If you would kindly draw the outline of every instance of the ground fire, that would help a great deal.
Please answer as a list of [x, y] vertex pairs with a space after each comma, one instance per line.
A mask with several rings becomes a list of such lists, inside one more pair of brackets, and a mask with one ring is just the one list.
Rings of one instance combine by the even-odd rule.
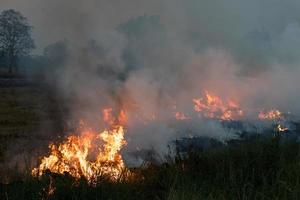
[[[76, 178], [84, 177], [88, 180], [91, 181], [102, 175], [108, 176], [113, 180], [118, 178], [122, 173], [125, 168], [124, 162], [120, 153], [121, 149], [127, 144], [124, 138], [125, 131], [124, 127], [128, 120], [124, 110], [121, 110], [115, 118], [112, 108], [106, 108], [102, 110], [103, 120], [107, 126], [103, 131], [99, 133], [87, 128], [83, 125], [84, 128], [79, 135], [70, 135], [60, 144], [49, 144], [50, 155], [42, 158], [40, 165], [32, 170], [32, 174], [36, 176], [41, 176], [47, 169], [54, 173], [62, 174], [67, 172], [72, 176]], [[194, 112], [198, 113], [198, 116], [212, 120], [223, 121], [237, 121], [242, 119], [246, 113], [241, 107], [238, 102], [231, 99], [226, 100], [206, 90], [202, 98], [195, 98], [191, 101], [194, 103]], [[278, 110], [272, 109], [268, 111], [263, 110], [256, 115], [258, 120], [263, 121], [269, 121], [274, 122], [275, 129], [279, 132], [284, 132], [289, 129], [281, 123], [284, 119], [283, 114]], [[174, 105], [175, 112], [170, 113], [176, 120], [188, 122], [192, 118], [187, 114], [178, 110]], [[151, 121], [159, 120], [159, 117], [151, 117]], [[144, 118], [145, 122], [150, 119]], [[147, 122], [143, 124], [147, 127]]]
[[194, 105], [194, 109], [196, 112], [200, 112], [204, 117], [217, 119], [224, 120], [235, 120], [240, 118], [243, 114], [243, 112], [236, 101], [232, 100], [224, 101], [219, 97], [215, 95], [208, 91], [205, 91], [204, 96], [203, 98], [195, 98], [193, 99]]
[[280, 111], [276, 109], [273, 109], [269, 111], [260, 111], [259, 116], [258, 114], [259, 119], [264, 120], [270, 120], [283, 119], [283, 115]]
[[43, 158], [40, 165], [32, 170], [32, 174], [36, 176], [41, 176], [45, 170], [49, 170], [53, 173], [62, 174], [66, 172], [76, 178], [84, 177], [88, 180], [91, 181], [95, 179], [99, 176], [107, 176], [112, 179], [116, 179], [121, 175], [124, 170], [124, 163], [120, 151], [126, 143], [124, 136], [124, 125], [126, 118], [124, 111], [121, 111], [118, 118], [113, 118], [112, 109], [103, 109], [103, 117], [106, 123], [109, 124], [109, 128], [97, 134], [91, 130], [82, 131], [80, 135], [70, 135], [60, 144], [49, 144], [50, 155]]

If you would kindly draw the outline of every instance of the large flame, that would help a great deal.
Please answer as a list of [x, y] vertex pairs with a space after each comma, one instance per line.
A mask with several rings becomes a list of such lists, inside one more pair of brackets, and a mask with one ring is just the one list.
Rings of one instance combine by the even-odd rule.
[[243, 114], [243, 112], [238, 104], [238, 103], [233, 100], [224, 101], [219, 97], [207, 91], [205, 91], [204, 96], [203, 98], [193, 99], [194, 105], [194, 109], [196, 112], [200, 112], [204, 117], [208, 118], [212, 118], [222, 120], [235, 120], [240, 118]]
[[104, 175], [116, 180], [122, 173], [124, 169], [124, 163], [120, 151], [125, 144], [123, 123], [127, 120], [124, 111], [121, 111], [119, 116], [116, 120], [112, 116], [112, 109], [103, 109], [103, 115], [104, 121], [109, 124], [110, 128], [106, 129], [98, 134], [90, 130], [84, 131], [79, 135], [71, 135], [66, 138], [65, 141], [60, 144], [49, 144], [50, 155], [43, 158], [40, 165], [32, 170], [32, 175], [41, 176], [45, 170], [49, 170], [54, 173], [62, 174], [66, 172], [76, 178], [84, 177], [90, 181], [100, 176]]

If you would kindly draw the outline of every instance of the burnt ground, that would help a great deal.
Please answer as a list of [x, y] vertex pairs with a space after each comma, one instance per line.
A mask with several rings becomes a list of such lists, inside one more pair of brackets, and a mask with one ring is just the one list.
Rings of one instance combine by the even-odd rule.
[[16, 176], [18, 171], [23, 171], [23, 169], [29, 168], [33, 161], [31, 157], [37, 157], [32, 155], [36, 154], [41, 150], [43, 146], [47, 148], [47, 141], [61, 133], [63, 128], [62, 121], [62, 109], [54, 92], [46, 84], [39, 81], [30, 80], [25, 78], [0, 78], [0, 179], [4, 180], [11, 176]]

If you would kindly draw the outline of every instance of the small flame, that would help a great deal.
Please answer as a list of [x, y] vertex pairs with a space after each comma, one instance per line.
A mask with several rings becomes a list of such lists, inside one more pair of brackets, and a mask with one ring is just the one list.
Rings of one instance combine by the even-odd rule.
[[290, 129], [287, 128], [285, 127], [284, 126], [279, 124], [277, 127], [277, 130], [280, 132], [284, 132]]
[[104, 110], [103, 108], [102, 115], [103, 113], [103, 118], [104, 122], [108, 124], [108, 125], [112, 125], [114, 124], [114, 120], [113, 113], [112, 114], [113, 109], [111, 108], [105, 108]]
[[283, 115], [282, 114], [279, 110], [275, 109], [273, 109], [267, 112], [263, 111], [260, 111], [259, 116], [258, 114], [259, 119], [264, 120], [274, 120], [283, 119]]
[[176, 112], [175, 114], [175, 118], [178, 120], [187, 120], [190, 118], [188, 117], [182, 112]]

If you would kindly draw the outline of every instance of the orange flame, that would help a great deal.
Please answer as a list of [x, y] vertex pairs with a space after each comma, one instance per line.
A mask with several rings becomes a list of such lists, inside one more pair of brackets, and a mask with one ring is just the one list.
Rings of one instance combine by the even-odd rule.
[[207, 91], [205, 91], [205, 94], [203, 98], [195, 99], [193, 99], [194, 105], [194, 109], [196, 112], [200, 112], [204, 117], [210, 118], [214, 118], [222, 120], [234, 120], [239, 118], [243, 116], [243, 112], [240, 108], [237, 102], [236, 102], [232, 100], [228, 100], [227, 102], [221, 101], [223, 100], [219, 97], [210, 93]]
[[72, 135], [68, 137], [62, 144], [49, 144], [50, 155], [42, 159], [40, 165], [32, 170], [32, 174], [36, 176], [41, 176], [45, 170], [49, 170], [54, 173], [62, 174], [67, 172], [72, 176], [76, 178], [84, 177], [88, 180], [91, 181], [100, 176], [104, 175], [108, 176], [112, 179], [117, 179], [123, 171], [125, 167], [120, 151], [126, 143], [124, 136], [124, 129], [123, 125], [116, 124], [116, 121], [124, 122], [125, 114], [122, 110], [117, 121], [112, 116], [112, 109], [103, 109], [103, 117], [105, 121], [111, 125], [111, 128], [105, 130], [98, 134], [91, 131], [84, 131], [80, 136]]
[[285, 127], [284, 126], [279, 124], [277, 127], [277, 130], [280, 132], [284, 132], [290, 129], [287, 128]]
[[259, 119], [264, 120], [272, 120], [283, 119], [283, 115], [282, 114], [279, 110], [273, 109], [267, 112], [263, 111], [260, 111], [259, 116], [258, 114]]
[[178, 120], [187, 120], [190, 118], [188, 117], [182, 112], [176, 112], [175, 114], [175, 118]]

